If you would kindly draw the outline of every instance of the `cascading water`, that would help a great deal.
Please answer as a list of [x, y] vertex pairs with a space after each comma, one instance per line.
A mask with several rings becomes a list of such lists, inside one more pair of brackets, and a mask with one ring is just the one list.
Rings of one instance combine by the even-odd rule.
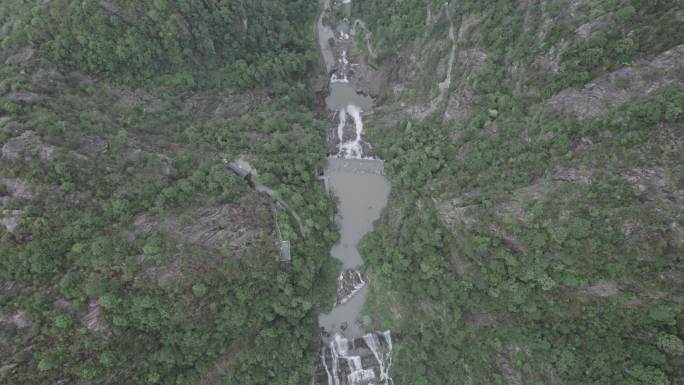
[[[359, 107], [350, 104], [339, 111], [338, 138], [340, 143], [338, 156], [343, 158], [362, 159], [363, 155], [362, 141], [361, 137], [363, 130], [363, 122], [361, 116], [362, 111]], [[354, 138], [352, 140], [344, 141], [344, 130], [347, 120], [347, 115], [351, 116], [354, 122], [355, 134]]]
[[[323, 11], [318, 20], [319, 44], [330, 75], [330, 94], [326, 100], [327, 107], [337, 114], [336, 126], [333, 130], [337, 145], [337, 153], [330, 157], [325, 173], [331, 190], [339, 199], [337, 223], [340, 229], [340, 240], [333, 247], [330, 254], [344, 263], [338, 279], [337, 299], [331, 312], [318, 315], [323, 341], [320, 354], [320, 370], [319, 384], [338, 385], [394, 385], [390, 373], [392, 362], [392, 343], [390, 331], [366, 333], [368, 319], [362, 315], [368, 286], [357, 267], [363, 263], [356, 246], [362, 237], [371, 230], [373, 221], [377, 219], [389, 196], [389, 183], [383, 175], [383, 161], [365, 156], [364, 149], [370, 146], [363, 141], [363, 114], [369, 111], [373, 102], [371, 98], [357, 92], [353, 85], [360, 83], [353, 70], [357, 65], [351, 63], [349, 55], [352, 45], [349, 26], [350, 0], [337, 0], [336, 4], [347, 16], [332, 30], [323, 23], [325, 13], [330, 11], [330, 0], [322, 0]], [[334, 37], [338, 52], [336, 61], [327, 37]]]
[[[362, 337], [366, 347], [356, 347], [353, 342], [337, 333], [327, 347], [322, 348], [320, 357], [322, 365], [326, 372], [328, 385], [393, 385], [393, 381], [389, 374], [391, 363], [392, 346], [391, 335], [389, 331], [368, 333]], [[368, 361], [368, 357], [374, 357], [376, 361], [373, 366], [379, 369], [378, 373], [372, 368], [364, 368], [363, 361]], [[328, 369], [327, 361], [329, 352], [332, 370]], [[341, 370], [341, 362], [346, 363], [346, 369]], [[383, 337], [384, 342], [380, 343], [379, 335]]]
[[392, 347], [391, 332], [388, 330], [381, 334], [385, 341], [385, 345], [387, 349], [387, 353], [383, 350], [377, 334], [373, 333], [366, 334], [363, 338], [367, 345], [371, 350], [376, 359], [379, 370], [379, 379], [381, 384], [389, 384], [394, 383], [389, 375], [389, 371], [391, 367], [392, 359], [391, 360]]

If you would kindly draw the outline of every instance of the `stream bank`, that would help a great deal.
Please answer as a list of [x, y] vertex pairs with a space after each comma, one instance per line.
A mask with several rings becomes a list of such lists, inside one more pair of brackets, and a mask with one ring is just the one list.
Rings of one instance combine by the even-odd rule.
[[[388, 200], [390, 185], [384, 174], [384, 161], [367, 155], [373, 148], [364, 139], [363, 117], [372, 111], [374, 100], [369, 93], [364, 93], [364, 78], [358, 75], [370, 73], [362, 64], [352, 63], [351, 54], [355, 45], [350, 27], [351, 13], [351, 0], [336, 1], [321, 0], [321, 13], [316, 22], [319, 47], [329, 78], [328, 94], [325, 105], [334, 117], [328, 135], [329, 148], [333, 149], [324, 173], [327, 187], [338, 200], [337, 214], [335, 220], [340, 232], [340, 239], [331, 250], [331, 256], [341, 261], [342, 267], [337, 280], [337, 297], [330, 313], [319, 313], [319, 325], [321, 333], [321, 346], [317, 374], [313, 382], [322, 385], [388, 385], [393, 384], [390, 374], [392, 362], [392, 339], [390, 331], [367, 331], [371, 319], [362, 313], [368, 293], [368, 285], [361, 272], [362, 258], [357, 248], [358, 243], [372, 228], [373, 222], [378, 219]], [[342, 15], [341, 20], [335, 20], [334, 15]], [[334, 28], [329, 25], [328, 21], [333, 21]]]

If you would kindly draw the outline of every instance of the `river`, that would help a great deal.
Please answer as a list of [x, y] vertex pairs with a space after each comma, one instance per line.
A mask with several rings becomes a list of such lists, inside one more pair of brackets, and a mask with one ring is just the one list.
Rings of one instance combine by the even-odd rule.
[[[329, 158], [325, 173], [330, 191], [338, 200], [338, 208], [335, 220], [340, 232], [340, 239], [332, 248], [331, 255], [343, 263], [338, 280], [337, 298], [331, 312], [319, 314], [322, 344], [320, 358], [321, 377], [317, 383], [332, 385], [393, 385], [390, 375], [392, 351], [391, 331], [369, 331], [370, 319], [362, 313], [368, 293], [368, 287], [360, 272], [363, 261], [357, 247], [364, 235], [371, 231], [373, 222], [378, 219], [387, 202], [391, 186], [384, 175], [384, 164], [382, 160], [366, 156], [364, 150], [370, 146], [364, 140], [363, 116], [372, 110], [373, 99], [357, 92], [353, 86], [355, 73], [349, 54], [354, 45], [350, 30], [351, 0], [321, 0], [321, 13], [317, 21], [318, 42], [325, 65], [330, 76], [329, 91], [325, 106], [337, 115], [331, 131], [338, 152]], [[333, 19], [333, 14], [343, 15], [342, 19], [335, 22], [334, 28], [325, 23]], [[332, 13], [333, 6], [337, 12]]]

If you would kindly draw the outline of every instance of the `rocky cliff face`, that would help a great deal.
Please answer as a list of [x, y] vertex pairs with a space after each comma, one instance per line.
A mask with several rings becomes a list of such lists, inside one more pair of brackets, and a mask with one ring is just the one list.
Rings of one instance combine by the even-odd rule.
[[[267, 373], [235, 362], [250, 359], [252, 349], [266, 349], [273, 354], [281, 340], [289, 378], [308, 376], [317, 356], [307, 345], [316, 339], [313, 308], [320, 290], [313, 275], [300, 280], [295, 291], [292, 265], [278, 262], [277, 235], [272, 213], [273, 199], [258, 193], [224, 166], [223, 159], [258, 153], [257, 164], [270, 194], [298, 212], [278, 218], [282, 233], [291, 241], [298, 268], [319, 272], [333, 235], [327, 198], [314, 170], [325, 155], [313, 114], [306, 105], [284, 110], [290, 101], [266, 92], [213, 87], [180, 90], [172, 86], [143, 84], [129, 87], [113, 79], [66, 68], [47, 59], [44, 49], [4, 49], [0, 51], [0, 302], [0, 353], [0, 383], [137, 382], [202, 381], [207, 384], [222, 383], [237, 370]], [[178, 357], [194, 356], [210, 364], [201, 369], [177, 370]], [[147, 374], [146, 363], [158, 360], [163, 349], [167, 368]], [[119, 14], [115, 2], [98, 4], [108, 13]], [[0, 27], [6, 19], [7, 3], [0, 4]], [[281, 367], [280, 359], [258, 365]], [[188, 352], [199, 344], [203, 345], [197, 356]], [[302, 362], [294, 362], [289, 355], [300, 355]], [[291, 316], [295, 323], [281, 322]], [[63, 0], [54, 6], [67, 6]]]
[[[382, 324], [403, 334], [398, 346], [411, 347], [411, 357], [421, 353], [426, 370], [402, 370], [400, 352], [396, 358], [396, 383], [459, 381], [465, 383], [571, 383], [598, 377], [566, 367], [572, 353], [573, 368], [589, 368], [598, 353], [601, 338], [611, 338], [622, 352], [648, 349], [668, 363], [659, 365], [642, 357], [628, 364], [618, 361], [603, 362], [607, 372], [628, 382], [649, 376], [658, 383], [676, 383], [683, 375], [675, 357], [648, 342], [649, 336], [682, 334], [671, 326], [681, 314], [681, 290], [672, 288], [684, 281], [676, 267], [682, 250], [681, 176], [684, 81], [682, 39], [665, 37], [684, 31], [674, 1], [656, 5], [632, 0], [618, 5], [605, 2], [526, 1], [488, 6], [453, 2], [447, 5], [422, 2], [395, 4], [379, 0], [356, 5], [358, 10], [370, 15], [368, 27], [373, 34], [377, 66], [388, 84], [366, 126], [377, 151], [387, 160], [387, 173], [396, 189], [379, 230], [368, 239], [365, 250], [373, 276], [377, 275], [385, 291], [370, 293], [375, 315], [388, 316]], [[564, 340], [565, 332], [541, 332], [550, 328], [575, 331], [575, 343]], [[551, 347], [539, 348], [528, 336], [542, 334]], [[592, 322], [612, 323], [612, 331], [588, 325]], [[397, 15], [413, 14], [413, 22], [400, 23]], [[440, 360], [445, 353], [458, 363], [451, 366]], [[643, 336], [642, 342], [630, 342], [631, 332]], [[432, 326], [429, 332], [415, 330], [427, 322]], [[450, 64], [451, 43], [455, 45], [455, 60]], [[427, 17], [414, 11], [427, 8]], [[656, 30], [663, 39], [652, 39]], [[637, 371], [640, 364], [649, 374]]]

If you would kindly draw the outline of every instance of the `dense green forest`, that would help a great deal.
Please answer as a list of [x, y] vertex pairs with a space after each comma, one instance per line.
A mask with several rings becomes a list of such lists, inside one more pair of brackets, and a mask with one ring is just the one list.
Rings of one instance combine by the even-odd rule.
[[[309, 72], [318, 64], [311, 25], [317, 6], [309, 1], [86, 1], [60, 0], [47, 2], [17, 1], [0, 3], [2, 51], [0, 55], [0, 194], [3, 224], [0, 233], [0, 384], [301, 384], [311, 378], [317, 354], [316, 306], [325, 292], [330, 296], [336, 267], [327, 255], [337, 236], [330, 222], [332, 205], [316, 175], [324, 161], [323, 124], [313, 112], [314, 98], [309, 89]], [[303, 234], [288, 213], [278, 215], [279, 226], [292, 244], [293, 261], [289, 265], [279, 262], [272, 202], [225, 168], [223, 160], [246, 156], [259, 171], [260, 180], [275, 190], [304, 221]]]
[[[335, 206], [317, 177], [325, 162], [326, 115], [312, 85], [322, 70], [313, 29], [318, 3], [310, 0], [13, 0], [0, 4], [0, 384], [309, 384], [314, 373], [319, 345], [316, 312], [332, 298], [337, 267], [328, 252], [338, 236], [331, 220]], [[445, 384], [493, 385], [626, 384], [678, 385], [684, 382], [684, 11], [678, 0], [463, 0], [361, 0], [352, 2], [352, 14], [365, 20], [375, 52], [366, 52], [362, 34], [357, 34], [361, 54], [350, 58], [376, 69], [384, 86], [372, 114], [364, 117], [368, 138], [383, 159], [392, 187], [389, 205], [360, 246], [370, 293], [366, 308], [376, 330], [391, 329], [395, 342], [392, 373], [396, 385]], [[303, 232], [293, 216], [281, 210], [274, 224], [273, 202], [226, 169], [224, 161], [243, 157], [258, 170], [257, 180], [273, 189], [303, 221]], [[292, 243], [293, 263], [278, 262], [276, 224]], [[442, 90], [452, 44], [447, 33], [453, 22], [455, 55], [450, 87]]]
[[215, 85], [248, 87], [256, 85], [274, 87], [283, 90], [304, 77], [317, 60], [316, 51], [312, 50], [310, 23], [317, 8], [315, 2], [302, 0], [282, 1], [215, 1], [188, 0], [180, 1], [89, 1], [56, 0], [36, 6], [34, 1], [24, 0], [4, 5], [8, 32], [2, 41], [4, 47], [22, 44], [30, 44], [37, 47], [49, 58], [68, 66], [100, 76], [113, 77], [131, 83], [163, 77], [156, 82], [178, 86]]
[[[457, 1], [448, 6], [455, 26], [457, 58], [451, 88], [441, 97], [436, 84], [445, 78], [444, 64], [449, 52], [448, 25], [440, 1], [355, 1], [355, 14], [364, 15], [373, 34], [377, 67], [394, 66], [381, 110], [366, 123], [373, 143], [387, 163], [387, 171], [394, 188], [388, 208], [362, 246], [372, 291], [367, 307], [378, 328], [391, 328], [398, 337], [393, 378], [397, 384], [678, 384], [684, 382], [684, 213], [684, 66], [682, 7], [677, 1]], [[424, 115], [407, 113], [411, 106], [431, 105], [438, 106]], [[390, 90], [399, 83], [405, 93]]]

